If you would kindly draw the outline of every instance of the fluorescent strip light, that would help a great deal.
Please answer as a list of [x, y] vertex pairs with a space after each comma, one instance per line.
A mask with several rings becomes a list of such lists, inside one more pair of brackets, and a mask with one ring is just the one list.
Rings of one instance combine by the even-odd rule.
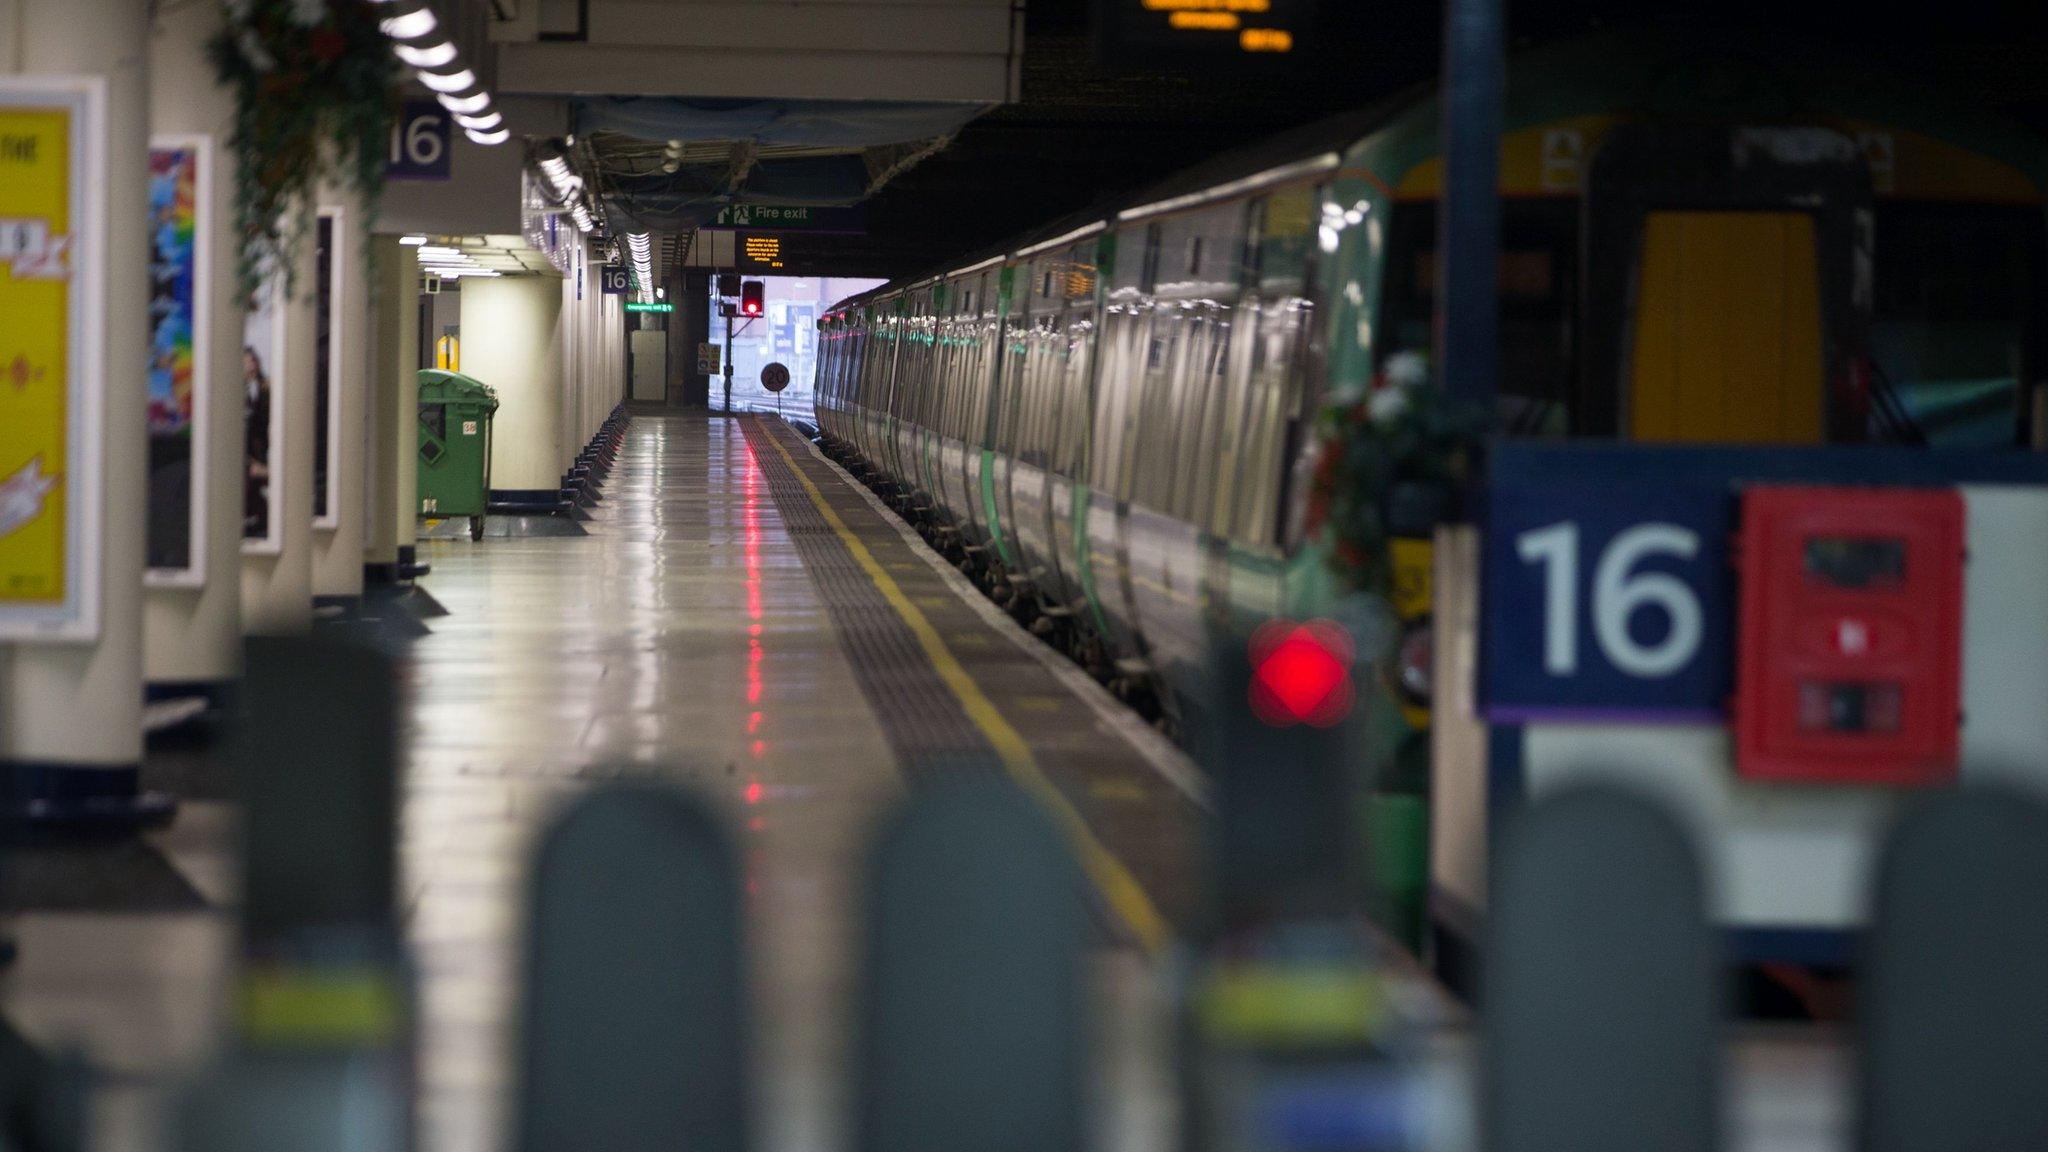
[[416, 77], [422, 85], [438, 93], [458, 93], [476, 86], [477, 82], [475, 74], [467, 67], [456, 72], [445, 74], [429, 71], [416, 72]]
[[430, 9], [421, 8], [412, 12], [387, 18], [380, 22], [380, 28], [388, 36], [395, 40], [413, 40], [422, 38], [435, 31], [439, 25]]
[[408, 236], [402, 236], [399, 240], [399, 244], [410, 246], [425, 246], [428, 237], [421, 235], [410, 235]]
[[448, 93], [439, 93], [436, 98], [443, 107], [454, 113], [478, 113], [489, 107], [491, 99], [487, 93], [479, 91], [471, 95], [459, 97]]
[[417, 69], [429, 69], [443, 67], [455, 61], [459, 55], [452, 41], [444, 41], [425, 47], [417, 47], [402, 43], [394, 43], [393, 50], [400, 60]]
[[474, 142], [481, 145], [494, 145], [504, 143], [509, 137], [509, 130], [501, 127], [493, 131], [483, 131], [472, 129], [466, 129], [465, 134]]
[[480, 116], [474, 116], [459, 114], [452, 116], [456, 123], [467, 129], [486, 131], [493, 130], [503, 125], [503, 118], [498, 112], [492, 111]]

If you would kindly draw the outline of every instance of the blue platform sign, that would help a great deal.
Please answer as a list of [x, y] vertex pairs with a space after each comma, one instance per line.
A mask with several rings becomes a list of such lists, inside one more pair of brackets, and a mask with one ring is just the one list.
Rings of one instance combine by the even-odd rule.
[[1495, 485], [1488, 493], [1481, 596], [1481, 707], [1488, 719], [1502, 724], [1526, 721], [1711, 722], [1724, 714], [1733, 684], [1733, 585], [1730, 550], [1735, 494], [1727, 484], [1626, 484], [1562, 480]]
[[433, 100], [405, 100], [393, 125], [385, 172], [386, 179], [417, 181], [446, 181], [452, 177], [451, 114]]

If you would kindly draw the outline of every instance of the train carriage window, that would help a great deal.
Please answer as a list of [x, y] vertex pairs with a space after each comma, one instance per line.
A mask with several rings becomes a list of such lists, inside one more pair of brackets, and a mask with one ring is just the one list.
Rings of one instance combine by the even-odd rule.
[[2009, 446], [2024, 442], [2026, 398], [2021, 384], [2038, 373], [2042, 348], [2038, 317], [2043, 279], [2043, 220], [2040, 208], [1884, 202], [1876, 212], [1871, 350], [1877, 367], [1878, 385], [1889, 389], [1916, 430], [1932, 445], [1947, 447]]
[[[1499, 280], [1499, 423], [1506, 432], [1527, 435], [1564, 435], [1569, 429], [1575, 353], [1573, 338], [1577, 276], [1578, 200], [1505, 199], [1502, 204]], [[1431, 349], [1437, 263], [1435, 203], [1401, 203], [1394, 209], [1383, 297], [1379, 363], [1398, 352], [1427, 352]]]
[[1060, 298], [1058, 397], [1052, 468], [1063, 476], [1077, 477], [1082, 466], [1092, 412], [1089, 408], [1089, 372], [1094, 343], [1097, 270], [1095, 264], [1096, 243], [1092, 239], [1074, 247], [1066, 254], [1063, 281], [1055, 286]]
[[1130, 422], [1128, 418], [1139, 372], [1138, 342], [1144, 335], [1150, 308], [1144, 289], [1152, 229], [1141, 225], [1122, 228], [1113, 238], [1114, 263], [1104, 309], [1103, 329], [1098, 338], [1098, 353], [1104, 360], [1098, 372], [1091, 485], [1120, 499], [1129, 499]]
[[1133, 498], [1157, 510], [1186, 519], [1191, 513], [1204, 438], [1203, 421], [1211, 390], [1220, 382], [1215, 369], [1219, 352], [1227, 347], [1228, 322], [1241, 288], [1246, 201], [1233, 201], [1161, 219], [1158, 225], [1156, 307], [1146, 363], [1139, 486]]
[[1218, 469], [1229, 468], [1228, 488], [1221, 485], [1212, 523], [1242, 543], [1268, 548], [1282, 544], [1280, 511], [1287, 494], [1289, 450], [1302, 434], [1301, 425], [1310, 416], [1307, 343], [1314, 311], [1310, 279], [1313, 257], [1306, 238], [1312, 234], [1315, 189], [1303, 188], [1277, 191], [1254, 209], [1257, 294], [1246, 301], [1239, 320], [1241, 351], [1227, 364], [1229, 434], [1224, 442]]

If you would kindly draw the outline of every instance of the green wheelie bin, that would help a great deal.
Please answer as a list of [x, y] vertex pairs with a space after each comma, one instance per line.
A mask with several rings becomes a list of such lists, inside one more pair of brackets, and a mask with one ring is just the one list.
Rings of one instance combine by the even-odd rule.
[[438, 517], [469, 517], [471, 540], [482, 540], [489, 489], [491, 421], [499, 405], [493, 389], [471, 377], [443, 369], [419, 370], [418, 490], [420, 515]]

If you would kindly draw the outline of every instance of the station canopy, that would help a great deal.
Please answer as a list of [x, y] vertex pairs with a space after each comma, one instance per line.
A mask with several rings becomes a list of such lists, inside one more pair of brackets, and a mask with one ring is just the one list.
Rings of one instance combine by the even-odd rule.
[[609, 97], [578, 101], [572, 108], [573, 130], [586, 159], [595, 163], [607, 209], [616, 223], [647, 232], [687, 233], [712, 220], [723, 207], [742, 202], [821, 206], [851, 205], [863, 200], [904, 170], [944, 148], [964, 125], [990, 107], [982, 104], [803, 100], [690, 99], [665, 97]]

